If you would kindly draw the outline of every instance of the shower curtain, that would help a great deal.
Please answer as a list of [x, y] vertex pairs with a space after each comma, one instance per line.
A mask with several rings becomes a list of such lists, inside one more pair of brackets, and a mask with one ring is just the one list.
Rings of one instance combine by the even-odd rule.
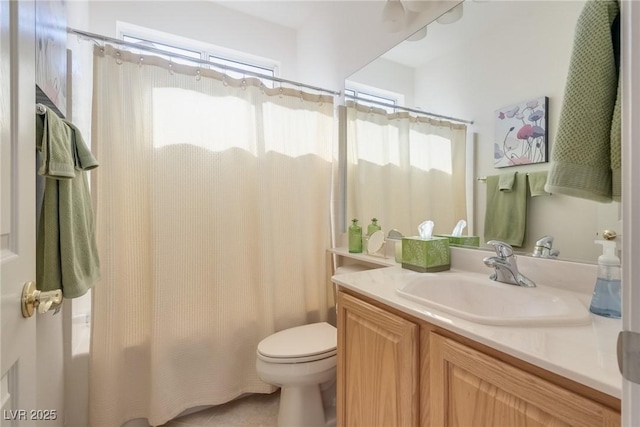
[[357, 218], [365, 228], [374, 216], [385, 231], [396, 229], [406, 236], [417, 235], [417, 225], [426, 220], [433, 220], [435, 224], [434, 233], [449, 234], [459, 219], [467, 219], [466, 194], [466, 125], [410, 115], [406, 113], [388, 113], [384, 110], [348, 102], [347, 107], [347, 220]]
[[224, 403], [248, 392], [270, 392], [275, 389], [259, 380], [254, 367], [257, 342], [275, 331], [306, 323], [326, 320], [328, 308], [324, 266], [325, 252], [330, 243], [330, 201], [334, 123], [332, 97], [282, 88], [266, 88], [258, 79], [235, 80], [213, 70], [177, 64], [164, 59], [121, 51], [107, 45], [95, 49], [92, 144], [101, 167], [91, 182], [96, 205], [96, 227], [103, 277], [93, 290], [92, 334], [90, 364], [90, 422], [93, 427], [119, 426], [131, 419], [146, 418], [152, 426], [162, 424], [190, 407]]

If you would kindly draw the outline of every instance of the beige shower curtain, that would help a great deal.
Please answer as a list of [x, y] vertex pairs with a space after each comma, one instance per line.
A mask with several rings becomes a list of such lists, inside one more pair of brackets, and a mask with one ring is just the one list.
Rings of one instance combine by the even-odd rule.
[[407, 113], [389, 114], [383, 110], [349, 102], [347, 108], [347, 138], [348, 144], [347, 167], [347, 220], [357, 218], [365, 228], [374, 216], [385, 231], [396, 229], [406, 236], [418, 235], [417, 226], [425, 220], [433, 220], [435, 224], [434, 233], [449, 234], [459, 219], [467, 219], [466, 194], [466, 125], [459, 124], [422, 117], [418, 118]]
[[328, 311], [324, 272], [325, 249], [329, 246], [333, 124], [333, 98], [286, 89], [267, 89], [254, 79], [236, 81], [214, 71], [177, 64], [156, 57], [136, 55], [107, 46], [96, 48], [94, 59], [94, 96], [92, 144], [102, 167], [92, 178], [96, 208], [97, 234], [103, 277], [93, 290], [92, 339], [90, 361], [90, 422], [93, 427], [119, 426], [130, 419], [145, 418], [154, 426], [165, 422], [189, 407], [224, 403], [247, 392], [271, 392], [273, 388], [259, 380], [255, 371], [255, 349], [260, 340], [275, 331], [306, 323], [325, 320]]

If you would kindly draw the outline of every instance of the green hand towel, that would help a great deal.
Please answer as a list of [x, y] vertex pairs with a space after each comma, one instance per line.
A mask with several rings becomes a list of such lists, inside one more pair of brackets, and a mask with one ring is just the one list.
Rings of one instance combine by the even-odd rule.
[[620, 114], [614, 115], [614, 108], [619, 96], [617, 72], [612, 34], [612, 25], [619, 12], [618, 2], [614, 0], [590, 0], [585, 5], [576, 25], [575, 38], [560, 117], [557, 136], [552, 152], [550, 172], [545, 190], [551, 193], [557, 193], [599, 201], [608, 202], [612, 197], [612, 168], [620, 164], [619, 154], [620, 138]]
[[526, 228], [527, 194], [527, 175], [522, 173], [517, 173], [515, 179], [513, 187], [511, 192], [504, 192], [499, 190], [499, 175], [488, 176], [486, 181], [487, 189], [485, 223], [484, 235], [485, 241], [494, 240], [500, 240], [518, 248], [523, 245]]
[[548, 171], [541, 171], [539, 172], [534, 172], [528, 173], [529, 188], [531, 196], [534, 197], [547, 195], [551, 195], [544, 190], [548, 175]]
[[499, 190], [502, 191], [510, 192], [512, 191], [515, 180], [516, 174], [518, 172], [507, 172], [509, 173], [504, 173], [499, 175]]
[[71, 131], [59, 117], [48, 108], [44, 115], [37, 115], [36, 124], [36, 147], [41, 153], [41, 165], [38, 171], [39, 175], [54, 177], [58, 179], [71, 179], [75, 177], [74, 163], [73, 160], [71, 138]]
[[[40, 170], [46, 178], [43, 205], [39, 221], [36, 252], [36, 271], [37, 289], [45, 291], [61, 289], [65, 298], [72, 298], [82, 296], [100, 277], [99, 261], [94, 233], [93, 215], [89, 190], [85, 170], [95, 168], [98, 164], [89, 151], [76, 127], [67, 125], [48, 109], [46, 116], [40, 122], [42, 126], [35, 135], [40, 138], [36, 143], [43, 151], [47, 148], [48, 164], [43, 158], [43, 164]], [[62, 172], [57, 165], [65, 165]], [[74, 173], [70, 176], [69, 170]]]

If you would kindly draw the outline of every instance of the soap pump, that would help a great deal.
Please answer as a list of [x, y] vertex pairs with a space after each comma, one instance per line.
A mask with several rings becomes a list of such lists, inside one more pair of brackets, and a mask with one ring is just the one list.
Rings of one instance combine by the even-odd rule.
[[607, 317], [616, 318], [621, 318], [621, 273], [620, 260], [616, 255], [616, 243], [613, 241], [596, 240], [595, 243], [603, 245], [603, 253], [598, 259], [598, 275], [590, 307], [590, 311], [595, 314]]

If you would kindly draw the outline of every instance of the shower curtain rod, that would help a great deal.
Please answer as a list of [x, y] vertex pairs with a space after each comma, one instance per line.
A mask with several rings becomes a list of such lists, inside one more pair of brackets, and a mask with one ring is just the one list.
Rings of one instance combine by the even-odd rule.
[[360, 98], [356, 96], [346, 95], [346, 98], [356, 101], [362, 101], [366, 103], [373, 103], [373, 104], [385, 107], [392, 107], [392, 108], [424, 115], [441, 119], [445, 119], [451, 121], [470, 125], [475, 122], [462, 119], [432, 113], [417, 109], [396, 105], [392, 105], [388, 104], [378, 101], [368, 99]]
[[294, 81], [273, 76], [269, 76], [254, 72], [212, 62], [201, 59], [198, 59], [174, 53], [167, 52], [163, 50], [152, 47], [125, 41], [110, 37], [75, 29], [68, 27], [67, 32], [92, 41], [99, 45], [98, 41], [129, 47], [153, 53], [165, 55], [171, 57], [189, 61], [198, 64], [211, 66], [222, 69], [241, 73], [244, 75], [258, 78], [262, 78], [280, 83], [283, 83], [327, 93], [337, 96], [341, 94], [341, 92], [314, 86]]

